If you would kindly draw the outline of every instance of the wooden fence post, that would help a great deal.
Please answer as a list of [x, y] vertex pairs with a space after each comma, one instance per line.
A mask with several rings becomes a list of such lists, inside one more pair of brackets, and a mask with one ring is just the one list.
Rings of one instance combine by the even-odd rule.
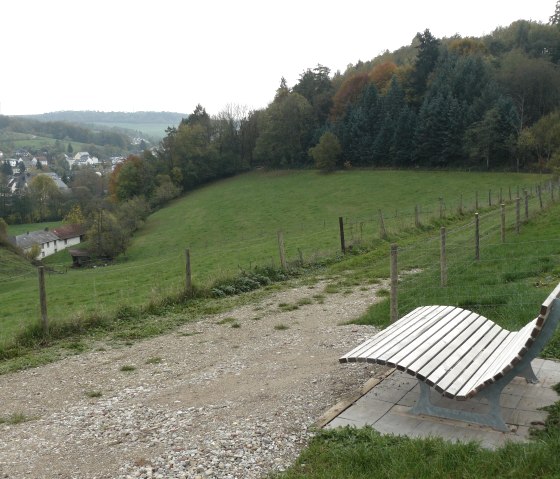
[[447, 287], [447, 274], [446, 251], [446, 228], [442, 226], [440, 233], [441, 237], [440, 260], [440, 273], [441, 287]]
[[542, 186], [538, 185], [538, 194], [540, 206], [541, 211], [543, 208], [542, 192], [541, 187]]
[[43, 265], [38, 268], [39, 290], [39, 294], [41, 315], [41, 319], [43, 334], [44, 339], [48, 338], [49, 332], [48, 318], [47, 311], [47, 300], [45, 284], [44, 267]]
[[501, 205], [501, 239], [502, 243], [505, 243], [506, 227], [506, 218], [505, 205], [503, 202]]
[[529, 195], [527, 190], [525, 190], [525, 220], [528, 220], [529, 218]]
[[303, 253], [301, 249], [302, 248], [298, 248], [298, 252], [300, 264], [302, 266], [304, 266], [304, 260]]
[[278, 231], [277, 233], [279, 250], [281, 267], [283, 270], [287, 270], [287, 265], [285, 251], [284, 241], [283, 237], [283, 233], [282, 231]]
[[398, 287], [397, 289], [398, 281], [398, 248], [397, 244], [392, 244], [391, 247], [390, 261], [391, 283], [390, 306], [390, 318], [391, 324], [398, 320]]
[[186, 288], [186, 292], [188, 295], [192, 295], [192, 273], [191, 269], [190, 250], [186, 248], [185, 252], [186, 264], [186, 282], [185, 284]]
[[343, 217], [339, 217], [339, 226], [340, 234], [341, 250], [344, 255], [346, 252], [345, 240], [344, 235], [344, 222]]
[[520, 232], [520, 200], [519, 195], [516, 199], [516, 234], [519, 234]]
[[480, 239], [479, 218], [479, 213], [475, 213], [475, 260], [479, 260], [480, 258]]
[[419, 210], [418, 205], [415, 205], [415, 227], [418, 228], [420, 227], [420, 225]]
[[387, 233], [384, 222], [383, 214], [381, 210], [382, 209], [378, 209], [379, 213], [380, 231], [380, 238], [385, 239], [387, 238]]

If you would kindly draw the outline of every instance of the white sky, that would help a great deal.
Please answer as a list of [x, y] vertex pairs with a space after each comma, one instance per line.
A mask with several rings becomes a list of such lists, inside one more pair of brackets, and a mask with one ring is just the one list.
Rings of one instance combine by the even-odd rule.
[[217, 114], [228, 104], [244, 105], [250, 108], [264, 108], [272, 99], [283, 75], [292, 87], [303, 71], [320, 63], [334, 72], [360, 60], [370, 60], [386, 49], [392, 50], [410, 44], [415, 34], [428, 28], [438, 38], [459, 34], [463, 36], [480, 36], [519, 19], [547, 22], [555, 9], [556, 0], [336, 0], [196, 0], [0, 0], [0, 113], [6, 115], [30, 114], [64, 110], [135, 111], [147, 110], [191, 113], [199, 102], [211, 114]]

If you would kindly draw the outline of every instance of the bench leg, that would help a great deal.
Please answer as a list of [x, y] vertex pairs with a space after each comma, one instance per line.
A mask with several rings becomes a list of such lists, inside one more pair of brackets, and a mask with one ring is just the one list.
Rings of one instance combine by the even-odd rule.
[[410, 412], [415, 415], [426, 415], [438, 417], [483, 425], [504, 432], [510, 432], [510, 430], [502, 418], [499, 401], [502, 388], [496, 389], [490, 388], [484, 393], [478, 393], [487, 397], [489, 404], [489, 411], [486, 413], [478, 413], [469, 411], [465, 411], [434, 405], [431, 401], [430, 397], [431, 389], [425, 382], [419, 380], [420, 391], [420, 395], [415, 405], [411, 408]]
[[527, 367], [519, 372], [518, 376], [522, 377], [526, 379], [527, 383], [535, 384], [539, 382], [539, 381], [533, 370], [531, 363], [529, 363]]

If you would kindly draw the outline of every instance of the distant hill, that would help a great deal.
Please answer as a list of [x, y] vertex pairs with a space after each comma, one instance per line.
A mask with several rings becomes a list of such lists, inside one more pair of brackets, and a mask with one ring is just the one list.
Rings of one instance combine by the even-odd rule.
[[60, 111], [34, 115], [27, 115], [24, 117], [42, 121], [59, 121], [77, 124], [92, 125], [117, 128], [135, 132], [140, 136], [145, 136], [159, 140], [165, 136], [165, 130], [170, 126], [177, 126], [183, 118], [187, 118], [188, 114], [173, 112], [155, 112], [151, 111], [129, 112], [76, 111]]

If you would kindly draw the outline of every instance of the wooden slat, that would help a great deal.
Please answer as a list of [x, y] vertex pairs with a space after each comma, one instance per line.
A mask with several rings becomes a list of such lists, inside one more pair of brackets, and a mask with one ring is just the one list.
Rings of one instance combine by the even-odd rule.
[[489, 365], [487, 375], [493, 380], [498, 374], [503, 373], [506, 368], [511, 365], [513, 360], [519, 352], [523, 344], [526, 343], [527, 339], [532, 334], [532, 324], [538, 319], [536, 319], [527, 325], [520, 331], [510, 333], [511, 337], [510, 343], [502, 350]]
[[481, 368], [477, 374], [478, 377], [477, 382], [478, 383], [475, 387], [471, 387], [470, 391], [465, 392], [466, 396], [471, 396], [482, 389], [485, 386], [494, 382], [496, 378], [496, 374], [503, 374], [510, 367], [507, 365], [512, 363], [512, 355], [511, 351], [515, 348], [512, 345], [517, 336], [517, 332], [509, 332], [507, 336], [499, 347], [495, 352], [492, 358], [489, 358], [485, 365]]
[[426, 310], [430, 309], [432, 307], [426, 306], [415, 309], [399, 320], [382, 331], [378, 333], [368, 340], [358, 346], [344, 357], [348, 358], [351, 361], [355, 361], [358, 357], [362, 356], [363, 352], [374, 347], [377, 344], [396, 334], [400, 331], [406, 331], [412, 322], [415, 321], [416, 317], [422, 314]]
[[[406, 339], [421, 327], [424, 322], [432, 320], [442, 311], [449, 307], [440, 306], [431, 308], [427, 308], [418, 315], [410, 318], [407, 322], [405, 327], [393, 328], [385, 334], [380, 333], [376, 341], [360, 351], [359, 355], [355, 355], [356, 360], [361, 361], [371, 360], [374, 355], [376, 358], [394, 344], [406, 344]], [[375, 361], [382, 363], [382, 361]]]
[[417, 318], [416, 322], [410, 326], [407, 330], [401, 331], [396, 335], [390, 337], [386, 340], [362, 353], [361, 357], [370, 362], [374, 361], [383, 364], [387, 364], [387, 358], [392, 355], [394, 351], [405, 347], [415, 340], [417, 336], [421, 335], [426, 331], [436, 326], [439, 322], [440, 318], [446, 315], [454, 307], [443, 307], [443, 309], [436, 309], [425, 314]]
[[425, 380], [428, 385], [433, 386], [443, 379], [448, 373], [454, 369], [461, 360], [481, 338], [489, 332], [495, 325], [493, 322], [481, 316], [482, 322], [476, 321], [468, 328], [465, 331], [461, 336], [457, 338], [456, 343], [460, 344], [439, 367], [428, 373], [427, 369], [420, 370], [419, 374], [426, 376]]
[[491, 342], [502, 329], [498, 326], [490, 321], [492, 327], [486, 332], [475, 340], [478, 335], [473, 335], [465, 344], [467, 352], [463, 354], [459, 360], [455, 363], [441, 379], [435, 382], [434, 386], [438, 392], [447, 393], [451, 385], [458, 380], [462, 382], [462, 376], [464, 372], [468, 367], [481, 349]]
[[460, 398], [466, 398], [467, 394], [486, 380], [488, 378], [482, 378], [480, 374], [485, 363], [490, 360], [493, 355], [499, 350], [502, 344], [508, 337], [509, 331], [502, 329], [487, 346], [479, 350], [468, 367], [458, 379], [451, 386], [447, 388], [447, 393]]
[[461, 315], [468, 315], [468, 312], [459, 308], [455, 308], [442, 317], [430, 328], [426, 329], [420, 334], [416, 335], [415, 339], [405, 347], [400, 348], [386, 360], [386, 364], [393, 366], [398, 365], [399, 369], [406, 370], [407, 366], [419, 358], [429, 356], [431, 357], [434, 353], [433, 348], [444, 340], [445, 336], [451, 333], [453, 328], [457, 328], [459, 323], [454, 320]]
[[407, 370], [413, 371], [415, 376], [422, 380], [431, 375], [438, 367], [443, 366], [449, 361], [451, 355], [472, 336], [473, 333], [489, 321], [484, 317], [466, 310], [463, 312], [469, 315], [461, 318], [460, 328], [458, 327], [447, 337], [441, 341], [441, 347], [438, 351], [434, 350], [434, 356], [421, 358], [413, 363], [408, 365]]
[[367, 350], [386, 338], [392, 335], [397, 331], [403, 331], [407, 329], [410, 323], [414, 321], [418, 315], [420, 315], [426, 310], [436, 308], [444, 308], [440, 306], [426, 306], [422, 307], [418, 307], [396, 322], [359, 345], [348, 353], [343, 356], [338, 360], [341, 362], [355, 362], [357, 357], [361, 355], [363, 351]]

